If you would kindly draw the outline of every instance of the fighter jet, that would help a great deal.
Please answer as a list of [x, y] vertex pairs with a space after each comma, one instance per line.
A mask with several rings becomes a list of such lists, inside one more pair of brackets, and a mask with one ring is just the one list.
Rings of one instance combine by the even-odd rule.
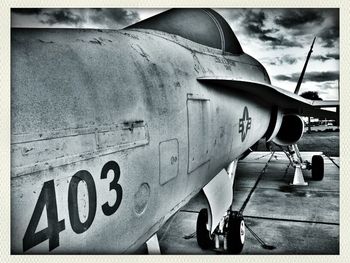
[[338, 112], [325, 111], [322, 107], [339, 106], [338, 102], [312, 101], [272, 85], [267, 71], [256, 59], [245, 53], [234, 33], [224, 18], [211, 9], [172, 9], [120, 30], [64, 29], [12, 29], [11, 55], [11, 249], [14, 254], [46, 253], [65, 254], [111, 254], [134, 253], [141, 246], [156, 241], [157, 232], [164, 223], [202, 189], [205, 193], [210, 209], [203, 208], [198, 215], [196, 232], [198, 245], [204, 249], [211, 249], [217, 236], [224, 236], [225, 250], [229, 253], [238, 253], [243, 249], [245, 230], [243, 215], [231, 209], [236, 168], [238, 160], [249, 153], [251, 147], [261, 139], [283, 147], [295, 170], [294, 184], [304, 184], [302, 169], [312, 169], [312, 179], [321, 180], [324, 172], [322, 156], [314, 156], [311, 161], [301, 159], [296, 143], [303, 136], [304, 124], [300, 116], [312, 116], [338, 120]]

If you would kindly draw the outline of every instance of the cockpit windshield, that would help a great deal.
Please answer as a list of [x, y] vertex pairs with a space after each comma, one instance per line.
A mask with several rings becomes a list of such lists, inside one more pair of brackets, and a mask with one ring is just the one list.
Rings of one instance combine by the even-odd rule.
[[243, 51], [239, 42], [226, 20], [216, 12], [210, 9], [187, 9], [183, 8], [181, 9], [172, 9], [127, 27], [127, 29], [137, 28], [157, 30], [180, 36], [203, 45], [222, 50], [224, 52], [228, 52], [234, 54], [242, 54]]

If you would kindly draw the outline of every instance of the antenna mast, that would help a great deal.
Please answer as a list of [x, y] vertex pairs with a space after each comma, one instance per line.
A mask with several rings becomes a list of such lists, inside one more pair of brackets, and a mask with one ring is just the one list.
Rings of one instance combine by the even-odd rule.
[[302, 71], [297, 84], [294, 92], [296, 94], [300, 93], [299, 92], [302, 81], [303, 80], [307, 65], [310, 58], [311, 54], [313, 50], [312, 49], [315, 42], [316, 37], [315, 36], [313, 41], [306, 60]]

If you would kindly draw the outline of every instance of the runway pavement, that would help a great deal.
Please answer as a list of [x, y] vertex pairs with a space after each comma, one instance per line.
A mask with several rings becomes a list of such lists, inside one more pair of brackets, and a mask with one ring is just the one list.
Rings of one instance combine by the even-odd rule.
[[[271, 153], [267, 152], [254, 152], [238, 164], [236, 176], [235, 199], [234, 206], [235, 210], [239, 210], [246, 199], [257, 178], [267, 164], [265, 172], [244, 211], [245, 222], [247, 227], [246, 232], [246, 239], [242, 254], [339, 254], [339, 157], [330, 157], [324, 156], [325, 168], [325, 175], [323, 181], [311, 181], [311, 171], [303, 171], [305, 179], [309, 184], [308, 186], [290, 186], [289, 183], [293, 180], [294, 169], [289, 166], [289, 161], [283, 152], [275, 152], [270, 161]], [[177, 213], [162, 227], [158, 233], [161, 254], [220, 254], [223, 252], [211, 250], [203, 250], [198, 246], [195, 233], [197, 217], [199, 210], [207, 206], [204, 195], [202, 191]], [[301, 152], [303, 158], [311, 161], [312, 155], [321, 153], [309, 152]]]

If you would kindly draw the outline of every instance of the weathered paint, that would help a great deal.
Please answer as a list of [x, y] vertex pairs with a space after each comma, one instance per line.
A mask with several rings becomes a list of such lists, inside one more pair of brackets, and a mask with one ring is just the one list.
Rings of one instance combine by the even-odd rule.
[[[11, 246], [13, 253], [23, 253], [23, 239], [42, 189], [46, 182], [53, 180], [56, 199], [58, 221], [64, 220], [65, 229], [58, 232], [59, 244], [50, 253], [130, 253], [143, 243], [173, 214], [224, 168], [264, 135], [269, 125], [271, 107], [258, 99], [242, 92], [200, 83], [196, 78], [204, 76], [234, 76], [238, 79], [269, 83], [266, 72], [257, 61], [245, 54], [237, 56], [224, 55], [218, 50], [200, 45], [180, 37], [150, 30], [125, 30], [117, 31], [54, 29], [12, 29], [12, 85], [11, 94], [12, 140], [11, 203], [12, 207]], [[96, 211], [90, 226], [82, 233], [75, 233], [70, 219], [74, 207], [68, 202], [70, 190], [73, 194], [72, 177], [80, 171], [87, 171], [92, 177], [96, 191]], [[89, 195], [85, 181], [77, 185], [77, 206], [82, 224], [89, 216]], [[120, 176], [116, 182], [122, 189], [110, 187], [117, 174], [111, 170], [105, 179], [100, 177], [104, 166], [111, 161], [117, 163], [120, 169]], [[240, 132], [240, 123], [246, 107], [252, 121], [243, 142]], [[25, 251], [25, 253], [48, 253], [50, 243], [46, 240]], [[46, 209], [44, 208], [36, 232], [47, 227]], [[122, 198], [119, 207], [110, 215], [106, 215], [102, 207], [112, 207], [119, 200], [117, 196]], [[169, 164], [179, 168], [166, 168], [167, 157]], [[165, 169], [172, 174], [166, 176], [161, 173]]]

